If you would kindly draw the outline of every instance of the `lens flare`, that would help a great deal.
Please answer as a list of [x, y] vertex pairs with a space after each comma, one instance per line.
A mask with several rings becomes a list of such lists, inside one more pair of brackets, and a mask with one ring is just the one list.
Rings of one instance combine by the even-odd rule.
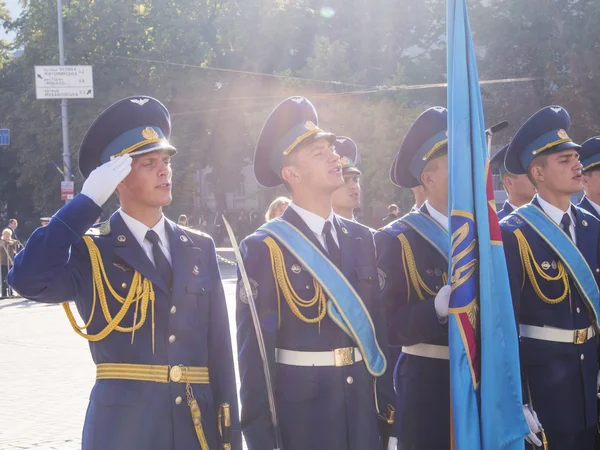
[[332, 8], [327, 6], [320, 9], [320, 15], [324, 18], [328, 19], [332, 18], [335, 14], [335, 10]]

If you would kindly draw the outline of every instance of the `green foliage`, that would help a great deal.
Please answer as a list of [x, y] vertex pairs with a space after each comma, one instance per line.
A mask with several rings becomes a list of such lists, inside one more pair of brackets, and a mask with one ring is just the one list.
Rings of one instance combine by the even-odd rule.
[[[305, 95], [316, 104], [323, 127], [351, 137], [360, 145], [364, 210], [378, 221], [381, 208], [392, 202], [410, 205], [411, 192], [395, 188], [388, 179], [389, 166], [409, 125], [425, 107], [445, 103], [445, 88], [376, 92], [383, 86], [416, 85], [445, 82], [445, 0], [330, 0], [326, 3], [308, 0], [64, 0], [64, 30], [67, 64], [90, 64], [94, 67], [95, 99], [69, 101], [70, 150], [78, 188], [83, 183], [77, 169], [77, 148], [89, 124], [106, 106], [127, 95], [149, 94], [163, 101], [172, 112], [173, 141], [180, 151], [174, 162], [174, 201], [167, 214], [194, 213], [193, 197], [197, 194], [196, 172], [209, 165], [219, 210], [225, 210], [225, 196], [240, 183], [240, 169], [251, 159], [257, 135], [270, 110], [287, 95]], [[491, 85], [482, 88], [487, 123], [508, 119], [512, 127], [495, 144], [502, 144], [534, 110], [549, 103], [560, 103], [571, 112], [574, 136], [581, 140], [597, 133], [594, 127], [600, 120], [600, 95], [596, 80], [600, 62], [596, 25], [600, 16], [600, 3], [590, 0], [551, 2], [544, 0], [474, 0], [471, 4], [471, 21], [480, 58], [480, 78], [542, 77], [542, 81]], [[51, 162], [61, 165], [62, 142], [59, 100], [35, 100], [33, 65], [58, 64], [56, 10], [55, 0], [27, 0], [21, 17], [11, 22], [0, 0], [0, 25], [17, 33], [15, 43], [0, 42], [0, 127], [11, 129], [12, 145], [0, 149], [0, 219], [10, 215], [34, 227], [39, 216], [50, 214], [60, 206], [59, 191], [61, 176]], [[272, 191], [261, 191], [263, 203], [269, 203]], [[22, 48], [22, 55], [12, 59], [10, 51]]]

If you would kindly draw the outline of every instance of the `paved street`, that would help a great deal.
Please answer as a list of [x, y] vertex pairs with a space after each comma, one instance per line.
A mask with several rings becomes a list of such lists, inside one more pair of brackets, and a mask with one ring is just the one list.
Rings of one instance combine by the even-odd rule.
[[[81, 448], [81, 432], [89, 395], [95, 376], [95, 369], [89, 354], [87, 341], [76, 335], [70, 326], [61, 305], [43, 305], [21, 299], [0, 300], [0, 450], [27, 449], [47, 449], [68, 450]], [[234, 267], [222, 267], [230, 318], [233, 324], [235, 309], [235, 277]]]

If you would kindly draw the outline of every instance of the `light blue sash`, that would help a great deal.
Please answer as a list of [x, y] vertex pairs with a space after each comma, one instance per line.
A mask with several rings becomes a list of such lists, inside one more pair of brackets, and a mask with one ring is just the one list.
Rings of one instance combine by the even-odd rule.
[[325, 291], [329, 298], [327, 308], [329, 317], [349, 335], [358, 346], [363, 356], [367, 370], [374, 376], [380, 376], [385, 372], [387, 364], [384, 354], [378, 344], [373, 322], [366, 308], [358, 294], [339, 269], [307, 238], [295, 227], [281, 218], [270, 221], [260, 228], [276, 239], [281, 244], [300, 262]]
[[419, 212], [410, 212], [401, 218], [400, 221], [407, 224], [412, 228], [427, 241], [448, 261], [448, 256], [450, 252], [450, 238], [447, 231], [429, 215]]
[[523, 219], [550, 247], [560, 258], [565, 266], [569, 275], [576, 285], [583, 299], [594, 313], [596, 327], [598, 327], [598, 313], [600, 305], [600, 293], [594, 276], [587, 262], [572, 240], [566, 234], [543, 210], [533, 204], [530, 203], [517, 209], [514, 213]]

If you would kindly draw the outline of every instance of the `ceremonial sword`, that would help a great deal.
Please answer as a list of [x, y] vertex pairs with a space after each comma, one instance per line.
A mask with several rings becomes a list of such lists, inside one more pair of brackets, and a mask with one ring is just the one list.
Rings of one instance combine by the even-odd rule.
[[242, 279], [244, 291], [248, 300], [249, 305], [257, 339], [263, 366], [267, 390], [267, 393], [276, 447], [274, 450], [282, 450], [281, 441], [273, 389], [266, 349], [260, 321], [253, 296], [251, 287], [233, 230], [224, 215], [222, 217], [234, 252], [238, 267], [239, 272]]

